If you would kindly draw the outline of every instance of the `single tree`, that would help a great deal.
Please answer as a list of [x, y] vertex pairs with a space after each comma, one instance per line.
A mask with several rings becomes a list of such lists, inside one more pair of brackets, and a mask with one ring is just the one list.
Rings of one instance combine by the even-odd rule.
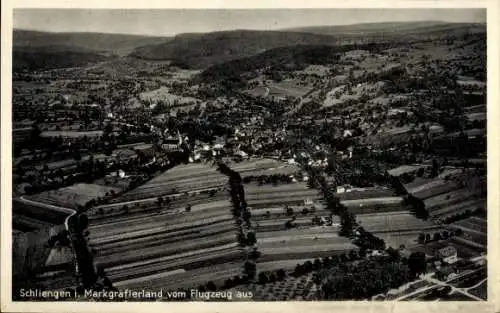
[[316, 271], [320, 269], [323, 264], [322, 264], [320, 259], [316, 258], [315, 260], [314, 258], [313, 269]]
[[424, 244], [425, 242], [425, 235], [424, 233], [420, 233], [418, 238], [418, 242], [421, 244]]
[[268, 275], [264, 272], [260, 272], [258, 276], [258, 283], [260, 284], [264, 284], [268, 282]]
[[211, 291], [215, 291], [217, 288], [214, 282], [213, 281], [209, 281], [206, 285], [206, 290]]
[[431, 240], [431, 235], [430, 234], [426, 234], [425, 237], [425, 242], [430, 242]]
[[286, 277], [286, 273], [284, 269], [279, 269], [276, 274], [277, 279], [281, 281], [282, 280]]
[[247, 260], [244, 264], [244, 271], [243, 271], [246, 277], [250, 280], [254, 279], [256, 274], [256, 264], [252, 262], [248, 261]]
[[427, 267], [425, 253], [419, 252], [413, 252], [409, 257], [408, 261], [408, 265], [410, 270], [410, 276], [415, 277], [420, 274], [425, 272]]
[[256, 241], [256, 236], [254, 232], [248, 232], [247, 237], [247, 245], [250, 245], [252, 246], [256, 243], [257, 239]]

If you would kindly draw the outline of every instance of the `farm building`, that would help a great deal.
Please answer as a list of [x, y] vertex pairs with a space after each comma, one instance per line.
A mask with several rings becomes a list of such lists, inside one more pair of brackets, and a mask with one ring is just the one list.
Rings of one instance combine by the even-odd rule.
[[350, 212], [359, 213], [368, 213], [386, 211], [388, 210], [393, 211], [402, 210], [405, 206], [403, 197], [393, 196], [388, 197], [376, 197], [372, 198], [350, 199], [343, 199], [340, 201], [342, 205], [346, 207]]
[[181, 144], [179, 139], [175, 138], [170, 136], [163, 140], [162, 146], [161, 146], [164, 151], [169, 152], [175, 152], [180, 151], [180, 146]]
[[351, 191], [352, 187], [348, 185], [343, 185], [341, 186], [337, 186], [336, 189], [336, 193], [340, 193], [349, 192]]

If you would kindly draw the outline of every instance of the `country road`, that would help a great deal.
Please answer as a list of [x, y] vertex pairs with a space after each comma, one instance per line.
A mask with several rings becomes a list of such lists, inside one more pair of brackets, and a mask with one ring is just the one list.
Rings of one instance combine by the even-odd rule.
[[477, 269], [477, 270], [470, 272], [454, 277], [450, 279], [445, 282], [435, 279], [431, 277], [435, 274], [435, 272], [429, 273], [424, 275], [421, 279], [423, 281], [427, 281], [434, 284], [432, 285], [423, 287], [409, 294], [404, 295], [394, 300], [403, 301], [408, 299], [416, 295], [425, 293], [425, 292], [435, 288], [443, 286], [447, 286], [451, 287], [452, 291], [460, 293], [472, 299], [479, 301], [485, 301], [485, 300], [473, 295], [467, 292], [468, 290], [478, 286], [485, 281], [483, 280], [474, 286], [465, 288], [458, 288], [451, 285], [449, 283], [456, 280], [467, 276], [475, 273], [482, 269]]
[[27, 199], [22, 196], [18, 199], [22, 202], [44, 208], [68, 214], [64, 222], [65, 228], [68, 232], [71, 250], [72, 250], [75, 262], [75, 271], [81, 278], [84, 286], [89, 287], [94, 283], [97, 277], [91, 255], [88, 249], [87, 243], [82, 234], [81, 231], [78, 231], [79, 225], [78, 212], [75, 210], [67, 208], [44, 203]]
[[69, 232], [68, 220], [73, 216], [77, 214], [76, 210], [58, 206], [53, 205], [27, 199], [23, 196], [22, 196], [18, 199], [22, 202], [33, 205], [46, 208], [52, 210], [59, 211], [57, 212], [67, 213], [68, 215], [65, 220], [64, 225], [65, 223], [65, 227]]
[[18, 198], [23, 202], [34, 205], [42, 207], [61, 212], [65, 213], [72, 214], [77, 211], [67, 208], [53, 205], [41, 202], [31, 200], [27, 199], [23, 196], [22, 196]]

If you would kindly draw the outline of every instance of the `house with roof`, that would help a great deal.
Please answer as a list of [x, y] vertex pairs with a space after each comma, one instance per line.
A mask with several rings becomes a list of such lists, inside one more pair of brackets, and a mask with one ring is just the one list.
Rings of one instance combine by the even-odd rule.
[[457, 250], [452, 246], [447, 246], [443, 248], [442, 248], [437, 251], [437, 257], [442, 259], [443, 262], [448, 264], [452, 264], [458, 261]]

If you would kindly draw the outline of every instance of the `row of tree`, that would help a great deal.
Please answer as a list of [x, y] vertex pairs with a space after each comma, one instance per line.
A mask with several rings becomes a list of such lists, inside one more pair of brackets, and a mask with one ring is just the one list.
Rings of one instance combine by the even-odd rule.
[[439, 219], [439, 223], [440, 222], [444, 224], [448, 224], [461, 220], [468, 218], [482, 212], [484, 212], [484, 208], [478, 208], [474, 209], [468, 209], [461, 212], [456, 213]]
[[431, 234], [420, 233], [418, 237], [418, 242], [421, 244], [425, 244], [436, 241], [445, 240], [451, 237], [456, 236], [461, 236], [463, 233], [462, 229], [458, 228], [454, 230], [445, 230], [441, 232], [436, 232], [431, 235]]
[[259, 185], [270, 184], [276, 185], [279, 183], [284, 184], [288, 184], [293, 182], [293, 180], [289, 175], [281, 174], [274, 174], [270, 175], [248, 176], [243, 177], [243, 182], [246, 184], [250, 183], [254, 181], [258, 183]]

